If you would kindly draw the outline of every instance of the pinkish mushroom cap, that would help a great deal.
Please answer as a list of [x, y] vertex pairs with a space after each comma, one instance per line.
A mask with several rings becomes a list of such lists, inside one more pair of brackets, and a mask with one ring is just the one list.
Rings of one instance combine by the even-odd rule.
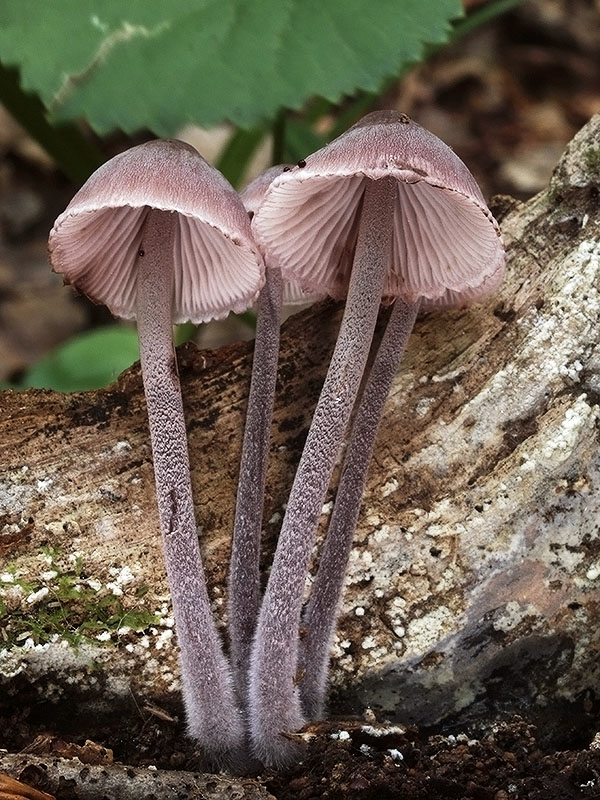
[[[291, 165], [277, 165], [269, 168], [259, 175], [248, 184], [241, 193], [241, 199], [251, 219], [253, 219], [263, 201], [269, 187], [275, 178], [292, 169]], [[286, 278], [283, 282], [282, 305], [299, 305], [313, 303], [323, 299], [328, 295], [326, 291], [313, 291], [305, 289], [296, 281]]]
[[225, 317], [230, 311], [241, 312], [253, 303], [264, 281], [264, 267], [251, 233], [249, 220], [236, 192], [221, 174], [204, 160], [191, 146], [176, 140], [154, 140], [117, 155], [93, 173], [56, 221], [49, 238], [50, 259], [54, 270], [92, 300], [107, 305], [114, 315], [125, 318], [136, 317], [136, 257], [140, 246], [143, 223], [150, 207], [178, 214], [174, 247], [173, 322], [180, 323], [188, 320], [197, 323]]
[[501, 268], [488, 277], [480, 284], [474, 287], [467, 287], [460, 291], [447, 289], [444, 294], [439, 297], [432, 300], [428, 299], [423, 299], [419, 307], [420, 312], [439, 311], [452, 308], [463, 308], [482, 301], [497, 290], [502, 282], [504, 275], [504, 263]]
[[396, 111], [371, 113], [333, 142], [307, 158], [304, 166], [298, 166], [273, 179], [253, 223], [254, 235], [266, 256], [281, 265], [283, 276], [309, 291], [325, 290], [336, 299], [346, 296], [366, 181], [391, 176], [397, 179], [392, 250], [384, 288], [384, 297], [399, 296], [411, 303], [421, 299], [424, 307], [446, 306], [483, 297], [497, 287], [504, 272], [504, 252], [499, 229], [472, 175], [455, 153], [434, 135]]

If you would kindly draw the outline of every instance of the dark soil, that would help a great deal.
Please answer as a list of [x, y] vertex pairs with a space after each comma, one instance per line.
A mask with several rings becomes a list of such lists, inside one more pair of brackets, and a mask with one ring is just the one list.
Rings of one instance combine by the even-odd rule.
[[542, 747], [539, 730], [518, 716], [492, 726], [489, 732], [476, 738], [463, 733], [456, 735], [427, 734], [408, 728], [404, 734], [396, 732], [381, 736], [371, 736], [362, 726], [353, 731], [350, 739], [342, 742], [319, 736], [309, 747], [309, 753], [303, 764], [286, 775], [265, 779], [269, 788], [277, 798], [301, 800], [318, 797], [329, 798], [402, 798], [406, 800], [440, 800], [448, 798], [473, 798], [477, 800], [503, 800], [507, 798], [525, 798], [529, 799], [600, 797], [597, 781], [600, 768], [600, 750], [549, 752]]
[[[315, 798], [401, 798], [405, 800], [444, 800], [452, 798], [472, 798], [476, 800], [569, 800], [577, 798], [600, 798], [600, 740], [594, 724], [600, 710], [587, 698], [578, 705], [531, 710], [527, 715], [504, 715], [499, 719], [449, 724], [435, 731], [397, 724], [377, 722], [371, 711], [362, 719], [336, 718], [307, 727], [297, 738], [305, 744], [304, 757], [291, 768], [283, 772], [265, 771], [253, 778], [278, 800], [311, 800]], [[202, 771], [203, 763], [186, 736], [176, 711], [137, 706], [132, 697], [131, 707], [116, 717], [78, 715], [70, 703], [68, 707], [39, 704], [0, 715], [0, 748], [49, 757], [79, 758], [84, 764], [101, 764], [109, 771], [114, 761], [134, 767], [155, 766], [160, 770]], [[24, 777], [42, 791], [51, 791], [42, 769], [29, 768]], [[68, 800], [78, 798], [71, 788]], [[68, 799], [57, 792], [58, 800]]]

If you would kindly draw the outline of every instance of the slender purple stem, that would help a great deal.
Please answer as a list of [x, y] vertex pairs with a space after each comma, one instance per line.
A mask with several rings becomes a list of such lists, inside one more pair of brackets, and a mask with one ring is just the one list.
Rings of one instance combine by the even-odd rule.
[[176, 214], [150, 209], [146, 217], [138, 259], [137, 300], [137, 318], [142, 370], [152, 444], [157, 499], [167, 572], [172, 598], [180, 655], [182, 688], [189, 732], [200, 744], [207, 757], [219, 766], [239, 766], [244, 758], [244, 733], [242, 717], [236, 706], [229, 666], [224, 655], [212, 613], [201, 558], [194, 513], [185, 424], [178, 371], [172, 336], [171, 300], [173, 273], [172, 255], [176, 221]]
[[369, 465], [386, 400], [416, 318], [419, 303], [409, 304], [398, 298], [395, 302], [356, 411], [347, 447], [333, 511], [309, 600], [303, 616], [303, 627], [306, 632], [301, 644], [300, 662], [302, 675], [301, 694], [303, 708], [309, 719], [319, 718], [323, 713], [326, 690], [329, 652], [334, 633], [343, 590], [346, 570], [362, 500]]
[[260, 293], [252, 372], [240, 469], [229, 579], [229, 623], [231, 658], [239, 701], [245, 704], [251, 648], [260, 604], [260, 543], [271, 425], [277, 375], [281, 316], [282, 280], [280, 269], [267, 268], [265, 285]]
[[252, 654], [249, 688], [250, 723], [254, 754], [267, 765], [283, 764], [297, 756], [297, 746], [282, 734], [298, 730], [304, 723], [296, 677], [300, 617], [309, 561], [323, 504], [367, 359], [376, 321], [386, 271], [390, 258], [396, 183], [392, 177], [366, 183], [358, 238], [346, 307], [336, 345], [291, 491], [270, 576], [259, 616]]

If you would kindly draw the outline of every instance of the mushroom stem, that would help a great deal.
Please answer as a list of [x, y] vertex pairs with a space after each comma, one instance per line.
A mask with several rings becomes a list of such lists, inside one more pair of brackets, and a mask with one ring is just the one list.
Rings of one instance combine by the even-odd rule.
[[254, 754], [267, 765], [280, 765], [296, 757], [298, 746], [281, 734], [297, 730], [304, 724], [297, 681], [298, 639], [303, 596], [310, 557], [323, 504], [365, 366], [374, 330], [391, 249], [396, 180], [387, 178], [367, 181], [347, 302], [337, 342], [294, 480], [259, 618], [252, 653], [249, 686], [250, 723]]
[[418, 312], [419, 302], [410, 304], [397, 297], [382, 339], [370, 369], [365, 387], [359, 400], [346, 450], [334, 507], [308, 604], [303, 615], [303, 628], [306, 632], [301, 644], [300, 664], [303, 677], [301, 685], [302, 706], [309, 720], [318, 718], [323, 714], [326, 689], [329, 654], [342, 595], [346, 570], [365, 486], [368, 468], [387, 397], [404, 352]]
[[207, 757], [218, 766], [235, 766], [243, 760], [244, 734], [242, 718], [236, 706], [229, 666], [224, 655], [212, 613], [202, 564], [195, 520], [182, 398], [172, 334], [171, 302], [173, 279], [173, 263], [165, 263], [163, 253], [173, 251], [177, 215], [169, 212], [150, 209], [146, 214], [137, 260], [137, 320], [142, 371], [151, 438], [158, 508], [167, 572], [171, 593], [179, 645], [183, 696], [189, 732], [200, 744]]
[[247, 676], [253, 637], [260, 604], [260, 542], [271, 424], [277, 376], [283, 283], [280, 269], [266, 268], [265, 283], [259, 297], [257, 323], [252, 372], [240, 468], [229, 578], [229, 605], [228, 609], [230, 649], [235, 685], [240, 702], [245, 704], [247, 692]]

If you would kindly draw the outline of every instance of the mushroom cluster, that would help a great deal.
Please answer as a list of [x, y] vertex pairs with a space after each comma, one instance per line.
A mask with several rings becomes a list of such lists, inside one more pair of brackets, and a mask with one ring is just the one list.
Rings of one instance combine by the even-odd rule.
[[[249, 186], [240, 198], [222, 176], [187, 145], [171, 140], [149, 142], [115, 157], [92, 175], [54, 224], [49, 243], [52, 267], [84, 294], [107, 305], [114, 315], [137, 319], [143, 381], [146, 394], [162, 540], [175, 617], [188, 730], [212, 764], [242, 771], [255, 762], [278, 767], [297, 757], [299, 745], [288, 735], [324, 713], [329, 653], [369, 462], [387, 395], [419, 311], [467, 304], [483, 299], [500, 284], [505, 266], [499, 229], [467, 167], [441, 140], [398, 112], [374, 112], [295, 167], [273, 167]], [[195, 521], [181, 393], [171, 331], [173, 322], [205, 321], [248, 308], [258, 298], [258, 322], [232, 543], [229, 583], [229, 655], [225, 653], [209, 604]], [[346, 301], [339, 334], [289, 496], [266, 589], [261, 597], [260, 542], [271, 419], [276, 385], [281, 304], [287, 300], [328, 296]], [[347, 442], [333, 511], [308, 602], [303, 608], [304, 590], [321, 510], [345, 437]], [[389, 317], [378, 348], [372, 340], [380, 308]]]

